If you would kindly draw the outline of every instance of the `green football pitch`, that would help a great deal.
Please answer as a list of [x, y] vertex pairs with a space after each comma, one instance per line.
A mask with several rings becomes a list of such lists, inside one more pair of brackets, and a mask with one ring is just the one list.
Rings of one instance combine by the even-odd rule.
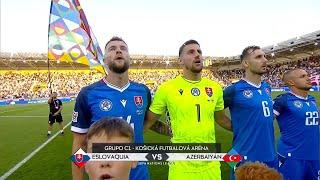
[[[47, 129], [48, 106], [45, 104], [33, 104], [31, 105], [22, 105], [0, 106], [0, 177], [21, 161], [41, 145], [49, 139], [46, 137]], [[72, 134], [68, 125], [63, 136], [59, 135], [46, 145], [29, 160], [9, 176], [8, 179], [62, 179], [71, 179], [71, 160], [70, 162], [72, 139]], [[229, 132], [216, 125], [216, 138], [218, 143], [221, 143], [222, 147], [222, 152], [227, 152], [231, 149], [232, 133]], [[149, 165], [151, 179], [160, 180], [168, 179], [167, 178], [168, 167], [164, 165]], [[145, 142], [169, 142], [169, 138], [152, 132], [145, 133]], [[71, 118], [74, 102], [64, 103], [63, 115], [65, 124], [69, 123]], [[227, 163], [221, 162], [222, 179], [229, 179], [230, 168]], [[320, 98], [320, 93], [310, 93], [316, 97], [319, 106]], [[54, 124], [53, 134], [59, 131], [57, 124]], [[275, 122], [276, 133], [276, 137], [278, 137], [279, 131]]]

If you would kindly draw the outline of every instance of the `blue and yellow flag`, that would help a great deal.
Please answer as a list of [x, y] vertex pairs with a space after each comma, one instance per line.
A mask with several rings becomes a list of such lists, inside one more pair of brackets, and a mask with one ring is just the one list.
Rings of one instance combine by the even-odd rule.
[[51, 5], [49, 22], [48, 43], [48, 59], [51, 60], [63, 61], [79, 63], [87, 65], [101, 72], [104, 72], [103, 65], [103, 55], [97, 40], [92, 31], [88, 23], [85, 15], [83, 9], [82, 9], [78, 0], [52, 0]]

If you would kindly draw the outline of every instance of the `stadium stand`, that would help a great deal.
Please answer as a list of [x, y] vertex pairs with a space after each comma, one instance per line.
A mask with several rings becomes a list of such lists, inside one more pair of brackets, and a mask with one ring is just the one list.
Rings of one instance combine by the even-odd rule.
[[[81, 88], [105, 76], [97, 72], [84, 65], [70, 62], [49, 61], [49, 66], [46, 54], [28, 53], [15, 53], [1, 52], [0, 63], [0, 100], [11, 99], [25, 99], [48, 98], [49, 90], [48, 80], [49, 74], [48, 67], [50, 70], [50, 77], [52, 90], [57, 91], [59, 96], [68, 97], [75, 97]], [[269, 73], [263, 77], [274, 88], [280, 88], [284, 86], [281, 81], [281, 74], [287, 70], [298, 67], [305, 69], [311, 74], [313, 84], [319, 88], [320, 74], [320, 31], [316, 31], [300, 37], [290, 39], [280, 43], [262, 48], [266, 53], [269, 60], [268, 65]], [[179, 61], [177, 56], [160, 56], [132, 55], [131, 70], [129, 71], [131, 80], [145, 84], [150, 88], [152, 93], [156, 90], [157, 86], [167, 79], [172, 79], [181, 73], [179, 69]], [[239, 56], [233, 56], [231, 57], [204, 57], [204, 63], [205, 69], [202, 76], [219, 81], [224, 87], [240, 79], [243, 75]]]

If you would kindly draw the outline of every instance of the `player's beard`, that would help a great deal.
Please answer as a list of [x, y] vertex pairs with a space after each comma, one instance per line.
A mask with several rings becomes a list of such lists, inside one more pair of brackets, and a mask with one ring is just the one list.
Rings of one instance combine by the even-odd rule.
[[122, 66], [116, 64], [116, 62], [112, 61], [108, 64], [108, 66], [110, 71], [120, 74], [124, 73], [125, 72], [129, 69], [129, 63], [128, 61], [124, 61], [123, 65], [120, 65]]
[[264, 70], [257, 70], [251, 69], [251, 72], [254, 74], [260, 75], [261, 76], [266, 73], [267, 73], [267, 70], [263, 71]]
[[202, 71], [203, 67], [204, 66], [198, 67], [192, 65], [189, 69], [188, 67], [185, 68], [189, 70], [193, 73], [200, 73]]
[[308, 91], [313, 87], [309, 86], [306, 86], [299, 88], [301, 90]]

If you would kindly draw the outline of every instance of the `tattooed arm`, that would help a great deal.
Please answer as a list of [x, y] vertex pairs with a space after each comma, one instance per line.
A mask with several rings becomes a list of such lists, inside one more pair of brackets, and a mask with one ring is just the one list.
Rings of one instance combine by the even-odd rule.
[[146, 115], [146, 117], [144, 123], [144, 131], [148, 131], [146, 130], [150, 129], [160, 134], [168, 136], [171, 136], [171, 131], [170, 126], [163, 122], [159, 120], [159, 119], [161, 115], [156, 114], [150, 111], [148, 111]]

